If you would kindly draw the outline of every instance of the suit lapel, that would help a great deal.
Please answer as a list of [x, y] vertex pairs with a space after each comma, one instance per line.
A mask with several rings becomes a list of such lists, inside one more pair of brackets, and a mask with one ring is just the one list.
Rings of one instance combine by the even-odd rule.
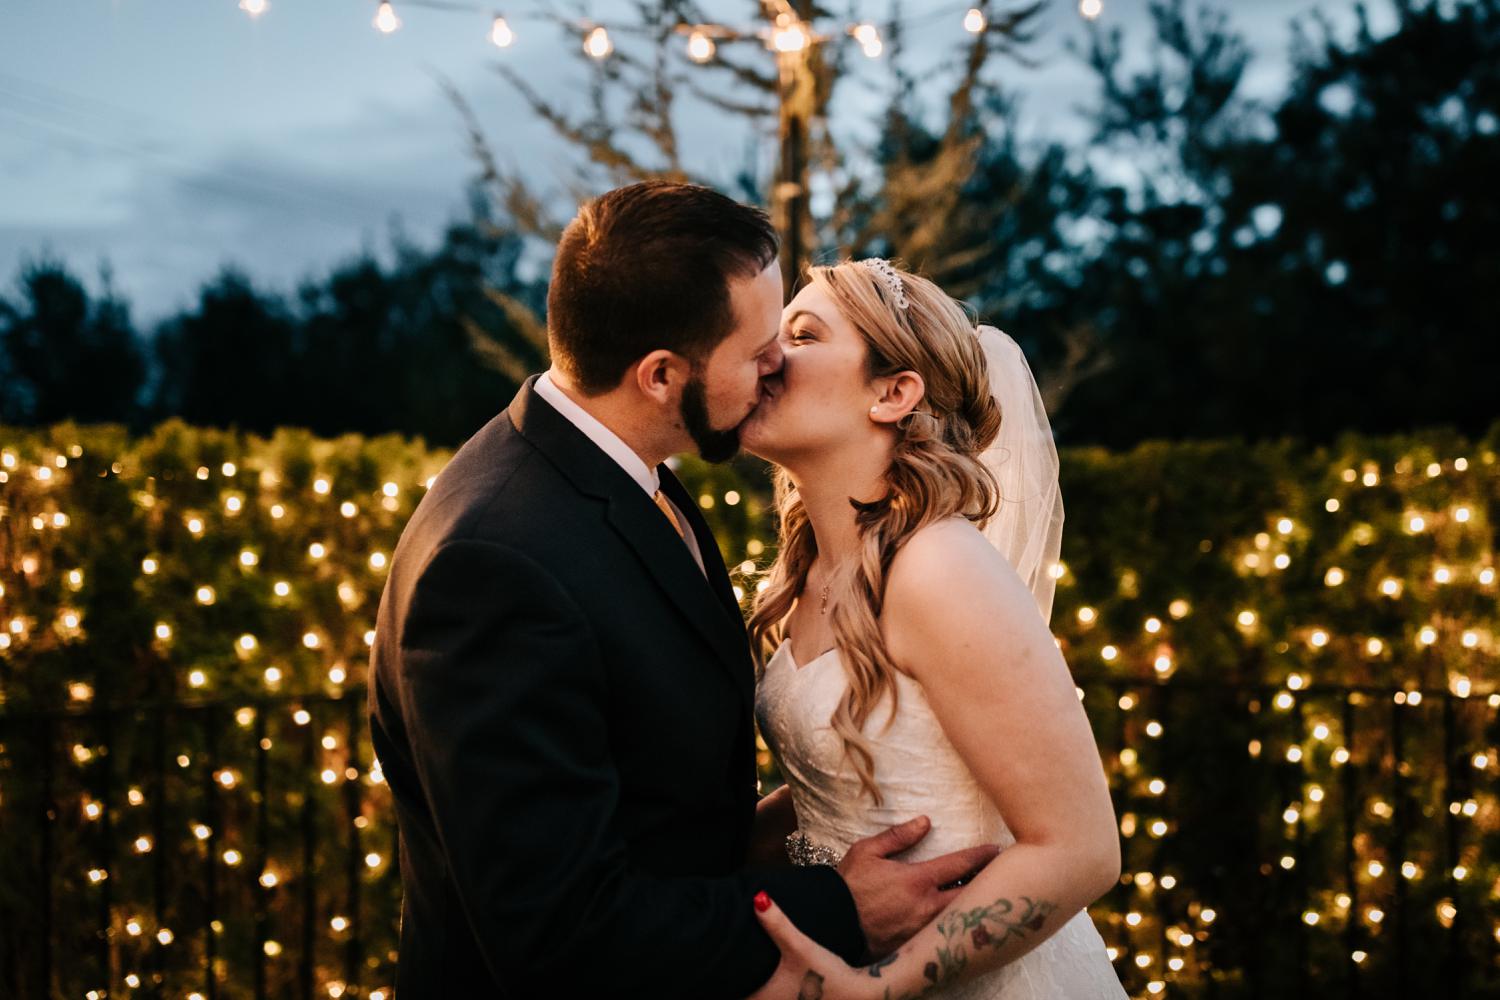
[[697, 504], [666, 464], [658, 467], [662, 491], [686, 516], [697, 541], [708, 581], [732, 620], [743, 634], [744, 624], [738, 601], [735, 597], [716, 539], [706, 521], [699, 512]]
[[606, 520], [635, 554], [648, 574], [686, 621], [708, 641], [742, 693], [753, 685], [744, 630], [737, 608], [731, 619], [724, 602], [725, 591], [733, 599], [716, 543], [680, 483], [667, 472], [662, 487], [685, 514], [699, 542], [708, 580], [675, 530], [638, 483], [584, 434], [535, 392], [533, 375], [521, 388], [508, 410], [512, 424], [583, 493], [607, 502]]

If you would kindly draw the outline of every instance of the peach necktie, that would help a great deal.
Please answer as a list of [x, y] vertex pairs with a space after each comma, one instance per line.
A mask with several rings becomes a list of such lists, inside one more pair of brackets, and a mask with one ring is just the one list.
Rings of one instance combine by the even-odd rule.
[[685, 532], [662, 492], [658, 489], [653, 496], [655, 504], [667, 518], [681, 539], [685, 542]]

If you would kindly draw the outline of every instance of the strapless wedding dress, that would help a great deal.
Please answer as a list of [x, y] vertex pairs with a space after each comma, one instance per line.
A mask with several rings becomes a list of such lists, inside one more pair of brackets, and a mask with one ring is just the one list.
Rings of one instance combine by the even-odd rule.
[[[981, 843], [997, 843], [1002, 851], [1016, 842], [999, 813], [941, 729], [918, 682], [898, 672], [899, 705], [890, 728], [882, 732], [890, 707], [877, 707], [865, 726], [884, 803], [877, 808], [861, 790], [856, 774], [843, 761], [842, 741], [828, 722], [848, 683], [835, 648], [799, 667], [792, 658], [789, 642], [783, 642], [766, 666], [756, 694], [756, 720], [787, 781], [797, 817], [801, 840], [798, 863], [832, 863], [857, 841], [922, 813], [931, 818], [931, 829], [923, 840], [895, 858], [918, 862]], [[1030, 952], [1015, 961], [943, 989], [939, 995], [948, 1000], [1128, 1000], [1088, 910], [1082, 910]]]

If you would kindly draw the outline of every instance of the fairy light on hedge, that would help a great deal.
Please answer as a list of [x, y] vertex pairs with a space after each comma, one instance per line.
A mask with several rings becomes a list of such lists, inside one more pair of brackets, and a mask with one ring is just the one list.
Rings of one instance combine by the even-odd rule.
[[[1163, 757], [1161, 708], [1147, 688], [1210, 675], [1222, 663], [1196, 656], [1203, 628], [1228, 633], [1245, 653], [1294, 670], [1264, 697], [1265, 723], [1291, 727], [1300, 697], [1306, 730], [1254, 730], [1235, 746], [1248, 749], [1252, 768], [1297, 766], [1291, 801], [1276, 801], [1266, 814], [1315, 835], [1302, 850], [1282, 849], [1297, 869], [1317, 872], [1328, 903], [1290, 914], [1319, 938], [1347, 918], [1374, 927], [1391, 912], [1390, 885], [1451, 881], [1486, 886], [1497, 878], [1492, 860], [1477, 860], [1466, 847], [1492, 830], [1489, 796], [1457, 789], [1440, 820], [1462, 823], [1465, 852], [1452, 861], [1411, 831], [1404, 852], [1384, 859], [1380, 877], [1365, 887], [1372, 850], [1362, 839], [1354, 848], [1362, 905], [1355, 910], [1338, 874], [1315, 859], [1324, 822], [1337, 821], [1337, 769], [1351, 764], [1348, 744], [1361, 747], [1361, 767], [1378, 766], [1357, 734], [1345, 733], [1322, 685], [1340, 685], [1344, 669], [1406, 686], [1376, 697], [1415, 720], [1406, 747], [1423, 740], [1444, 696], [1500, 710], [1500, 696], [1476, 655], [1491, 648], [1495, 631], [1492, 524], [1482, 497], [1492, 493], [1493, 462], [1471, 461], [1477, 482], [1429, 483], [1425, 457], [1404, 469], [1394, 456], [1345, 470], [1344, 487], [1298, 492], [1290, 479], [1275, 509], [1256, 519], [1265, 530], [1213, 540], [1200, 550], [1227, 571], [1228, 589], [1187, 587], [1148, 564], [1132, 569], [1092, 554], [1078, 580], [1060, 574], [1055, 638], [1077, 670], [1142, 686], [1088, 702], [1120, 720], [1122, 740], [1106, 758], [1106, 773], [1137, 800], [1121, 814], [1121, 833], [1135, 844], [1173, 850], [1174, 815], [1166, 806], [1181, 785]], [[276, 769], [297, 761], [303, 743], [289, 727], [313, 725], [314, 712], [290, 699], [339, 697], [342, 685], [362, 681], [349, 650], [375, 642], [370, 622], [401, 522], [388, 514], [404, 491], [432, 485], [425, 458], [375, 465], [372, 481], [336, 452], [316, 451], [318, 475], [305, 477], [285, 460], [197, 448], [210, 484], [230, 468], [242, 516], [224, 517], [230, 496], [197, 483], [193, 462], [175, 480], [151, 479], [149, 463], [124, 456], [141, 478], [125, 484], [125, 505], [141, 526], [136, 551], [119, 555], [142, 600], [161, 618], [150, 652], [184, 692], [212, 685], [215, 704], [265, 697], [271, 721], [266, 746]], [[58, 642], [71, 614], [99, 633], [101, 610], [87, 599], [92, 587], [120, 576], [102, 557], [76, 547], [98, 521], [83, 501], [71, 501], [74, 480], [91, 474], [56, 464], [52, 451], [34, 469], [31, 446], [8, 464], [15, 473], [7, 498], [19, 527], [38, 526], [9, 565], [0, 565], [0, 635], [14, 643], [4, 651], [9, 664], [28, 666], [31, 649]], [[220, 796], [237, 801], [254, 794], [251, 728], [259, 717], [247, 708], [232, 716], [240, 726], [214, 759], [189, 740], [168, 745], [190, 787], [205, 773]], [[311, 796], [343, 796], [349, 788], [365, 799], [351, 826], [376, 832], [355, 858], [389, 832], [387, 807], [369, 808], [383, 777], [365, 745], [359, 758], [322, 758], [306, 775]], [[1191, 902], [1184, 917], [1141, 905], [1135, 925], [1176, 949], [1202, 943], [1182, 929], [1205, 934], [1212, 923]], [[752, 513], [768, 510], [763, 495], [717, 474], [688, 482], [690, 494], [720, 500], [704, 509], [715, 519], [748, 497]], [[240, 853], [252, 832], [238, 807], [214, 813], [222, 842], [213, 844], [213, 859], [233, 868], [265, 859]], [[115, 824], [114, 858], [163, 857], [171, 840], [154, 828]], [[751, 556], [743, 590], [753, 589], [767, 526], [729, 528], [728, 553]], [[122, 913], [145, 912], [117, 870], [94, 855], [72, 869], [72, 879], [87, 884], [89, 871], [108, 872]], [[1152, 954], [1150, 964], [1172, 985], [1200, 983], [1206, 964], [1175, 965], [1175, 955]], [[1477, 784], [1494, 774], [1494, 748], [1470, 742], [1456, 758]], [[74, 670], [50, 680], [50, 697], [80, 706], [87, 675]], [[1134, 894], [1194, 888], [1140, 869], [1125, 877]], [[1354, 805], [1365, 824], [1398, 821], [1391, 801], [1361, 799]], [[102, 759], [103, 746], [78, 743], [69, 757], [84, 775]], [[74, 818], [83, 820], [92, 801], [94, 831], [103, 831], [104, 800], [74, 798]], [[131, 820], [152, 815], [140, 787], [111, 802], [132, 807]], [[1377, 508], [1358, 493], [1361, 471], [1383, 485]], [[1308, 568], [1306, 574], [1266, 575], [1280, 554]], [[216, 590], [213, 614], [199, 614], [199, 588]], [[1426, 919], [1452, 921], [1442, 898], [1433, 898]], [[389, 877], [383, 853], [366, 871], [371, 881]], [[1425, 693], [1418, 684], [1417, 661], [1436, 668]], [[1176, 712], [1167, 718], [1178, 730], [1201, 724]], [[1259, 572], [1244, 572], [1243, 556], [1260, 553]], [[279, 882], [298, 881], [301, 873], [282, 868]], [[154, 924], [138, 923], [137, 937], [156, 933]], [[336, 592], [341, 615], [326, 614]], [[1286, 870], [1272, 853], [1273, 878]], [[322, 968], [315, 982], [338, 983]], [[347, 490], [335, 503], [311, 502]], [[273, 567], [265, 577], [243, 571]]]

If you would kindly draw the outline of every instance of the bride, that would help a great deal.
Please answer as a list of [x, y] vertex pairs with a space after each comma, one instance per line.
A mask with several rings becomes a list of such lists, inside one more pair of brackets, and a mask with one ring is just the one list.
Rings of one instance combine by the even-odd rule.
[[917, 997], [1035, 1000], [1123, 1000], [1126, 996], [1085, 907], [1117, 883], [1121, 863], [1115, 818], [1098, 751], [1069, 672], [1048, 628], [1063, 516], [1050, 428], [1029, 368], [1016, 342], [992, 327], [975, 327], [963, 309], [932, 283], [879, 259], [812, 268], [810, 281], [784, 310], [781, 333], [785, 364], [740, 434], [745, 449], [775, 463], [781, 549], [750, 621], [759, 670], [756, 718], [786, 777], [799, 828], [787, 842], [794, 863], [836, 865], [854, 842], [918, 814], [929, 816], [932, 832], [903, 858], [918, 861], [976, 843], [997, 843], [1002, 852], [967, 883], [949, 906], [896, 952], [855, 969], [802, 934], [763, 892], [755, 900], [760, 921], [782, 951], [780, 965], [754, 998]]

